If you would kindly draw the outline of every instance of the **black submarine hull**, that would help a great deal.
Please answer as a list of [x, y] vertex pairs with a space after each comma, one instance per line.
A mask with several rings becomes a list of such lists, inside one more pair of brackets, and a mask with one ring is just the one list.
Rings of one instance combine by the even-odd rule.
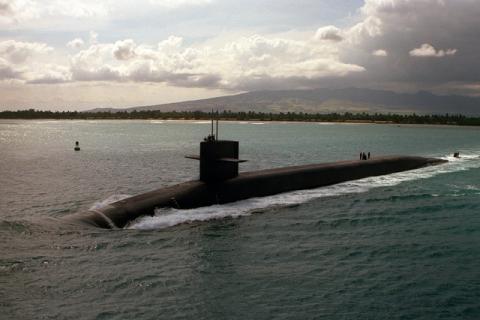
[[156, 208], [169, 207], [180, 209], [188, 209], [217, 204], [222, 204], [250, 198], [267, 196], [295, 190], [310, 189], [373, 176], [377, 176], [415, 169], [427, 166], [440, 164], [447, 161], [441, 159], [409, 156], [391, 156], [375, 158], [368, 160], [346, 161], [279, 168], [242, 173], [235, 178], [215, 183], [206, 183], [199, 180], [186, 182], [145, 193], [112, 203], [100, 209], [75, 214], [66, 218], [71, 221], [80, 222], [102, 228], [122, 228], [132, 221], [141, 216], [154, 214]]

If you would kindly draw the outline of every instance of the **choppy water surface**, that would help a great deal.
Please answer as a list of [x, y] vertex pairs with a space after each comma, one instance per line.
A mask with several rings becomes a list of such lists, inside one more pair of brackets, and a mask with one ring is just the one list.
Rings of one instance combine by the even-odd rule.
[[[344, 183], [333, 186], [190, 210], [158, 209], [156, 216], [139, 219], [123, 230], [102, 230], [61, 224], [63, 216], [136, 194], [196, 177], [198, 163], [182, 157], [197, 152], [199, 140], [208, 133], [209, 125], [203, 122], [147, 121], [0, 121], [0, 318], [34, 319], [331, 319], [480, 319], [480, 130], [475, 128], [347, 124], [221, 123], [221, 137], [240, 140], [241, 156], [250, 160], [241, 167], [245, 170], [357, 158], [359, 151], [370, 151], [373, 155], [400, 154], [445, 157], [452, 161], [445, 165]], [[80, 140], [81, 152], [73, 152], [73, 143]], [[448, 155], [461, 150], [462, 159], [453, 159]]]

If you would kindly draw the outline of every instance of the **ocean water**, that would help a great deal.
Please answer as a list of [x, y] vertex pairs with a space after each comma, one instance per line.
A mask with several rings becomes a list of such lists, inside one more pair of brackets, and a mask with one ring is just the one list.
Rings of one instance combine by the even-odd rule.
[[[233, 122], [220, 124], [220, 138], [239, 140], [241, 157], [250, 161], [241, 165], [244, 171], [298, 164], [355, 159], [362, 150], [373, 155], [400, 154], [442, 157], [451, 161], [444, 165], [344, 183], [333, 186], [189, 210], [159, 209], [154, 217], [141, 218], [123, 229], [105, 230], [65, 224], [62, 220], [64, 216], [157, 188], [196, 178], [198, 163], [182, 155], [198, 153], [198, 143], [210, 130], [207, 122], [158, 121], [1, 121], [0, 126], [0, 318], [5, 319], [480, 319], [480, 128], [347, 124]], [[80, 141], [81, 152], [73, 152], [75, 140]], [[460, 150], [462, 158], [456, 159], [449, 155]]]

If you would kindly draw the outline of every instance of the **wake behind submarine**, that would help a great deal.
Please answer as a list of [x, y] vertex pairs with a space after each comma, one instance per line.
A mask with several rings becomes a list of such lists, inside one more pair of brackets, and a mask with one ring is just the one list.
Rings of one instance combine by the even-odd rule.
[[142, 216], [148, 215], [153, 216], [156, 208], [163, 208], [190, 209], [205, 206], [228, 203], [255, 197], [267, 196], [295, 190], [308, 189], [331, 185], [347, 181], [411, 170], [427, 166], [440, 164], [448, 161], [442, 159], [413, 156], [392, 156], [378, 157], [367, 160], [359, 160], [343, 161], [278, 168], [239, 173], [239, 164], [247, 160], [239, 160], [239, 141], [218, 140], [218, 119], [215, 134], [213, 132], [213, 119], [211, 125], [211, 134], [200, 143], [200, 155], [185, 156], [191, 159], [199, 160], [200, 166], [200, 173], [199, 180], [190, 181], [162, 188], [115, 202], [98, 209], [77, 213], [65, 218], [72, 222], [79, 222], [89, 225], [102, 228], [123, 228], [130, 222]]

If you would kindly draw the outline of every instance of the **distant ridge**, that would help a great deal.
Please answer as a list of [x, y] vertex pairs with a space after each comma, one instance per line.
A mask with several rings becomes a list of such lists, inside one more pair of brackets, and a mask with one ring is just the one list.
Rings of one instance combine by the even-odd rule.
[[213, 108], [217, 110], [230, 110], [234, 112], [250, 111], [279, 113], [284, 112], [327, 113], [335, 112], [342, 113], [346, 112], [389, 113], [446, 114], [480, 115], [480, 98], [456, 95], [436, 95], [426, 91], [420, 91], [416, 93], [398, 93], [390, 91], [355, 88], [333, 89], [322, 88], [324, 89], [268, 91], [257, 91], [228, 96], [190, 101], [128, 108], [124, 109], [106, 108], [99, 108], [88, 111], [93, 112], [108, 112], [152, 110], [169, 111], [208, 111]]

